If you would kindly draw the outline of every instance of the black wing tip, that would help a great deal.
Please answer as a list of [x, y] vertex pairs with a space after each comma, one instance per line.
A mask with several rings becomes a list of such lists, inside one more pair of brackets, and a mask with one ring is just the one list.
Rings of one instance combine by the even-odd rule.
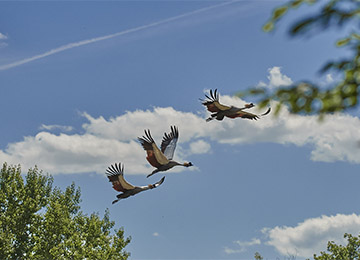
[[175, 138], [178, 138], [179, 134], [178, 127], [174, 125], [175, 126], [171, 126], [171, 132]]
[[155, 187], [159, 186], [164, 182], [165, 178], [165, 176], [163, 176], [159, 181], [154, 184]]
[[149, 143], [151, 143], [145, 138], [147, 137], [142, 136], [144, 137], [139, 137], [137, 138], [141, 145], [144, 146], [144, 144]]
[[[147, 140], [149, 143], [153, 143], [154, 141], [154, 140], [151, 135], [150, 129], [146, 129], [148, 130], [144, 130], [145, 134], [147, 138]], [[145, 138], [145, 136], [142, 137]]]
[[[178, 127], [174, 125], [172, 126], [170, 126], [170, 130], [171, 130], [169, 134], [165, 132], [163, 138], [162, 142], [170, 142], [171, 140], [179, 137], [179, 134]], [[169, 143], [166, 143], [166, 147], [168, 144]], [[163, 147], [163, 144], [162, 145]]]
[[152, 144], [150, 143], [154, 143], [154, 139], [152, 137], [149, 129], [145, 129], [144, 131], [145, 135], [141, 137], [139, 137], [137, 138], [140, 143], [144, 146], [145, 143]]
[[107, 176], [114, 176], [123, 174], [124, 170], [124, 166], [120, 161], [118, 164], [116, 163], [110, 165], [106, 170], [106, 172], [105, 172]]
[[203, 102], [201, 103], [206, 106], [216, 101], [219, 101], [219, 94], [216, 88], [214, 91], [211, 89], [210, 88], [209, 95], [205, 94], [205, 98], [206, 96], [207, 100], [203, 100], [199, 99]]
[[271, 108], [270, 106], [266, 112], [261, 115], [263, 116], [269, 114], [271, 112]]
[[214, 92], [214, 96], [216, 100], [218, 95], [217, 91], [217, 87]]
[[164, 182], [165, 178], [165, 176], [163, 176], [160, 181], [160, 185], [161, 184]]
[[214, 94], [214, 100], [218, 101], [219, 94], [218, 93], [217, 89], [215, 89]]
[[205, 96], [208, 100], [212, 100], [211, 96], [210, 98], [206, 93]]

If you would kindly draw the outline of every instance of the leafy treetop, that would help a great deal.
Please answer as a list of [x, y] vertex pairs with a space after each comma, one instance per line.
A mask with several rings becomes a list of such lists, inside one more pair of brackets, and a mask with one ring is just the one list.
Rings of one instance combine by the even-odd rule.
[[330, 252], [328, 253], [322, 251], [318, 257], [315, 253], [314, 256], [314, 260], [337, 260], [341, 259], [348, 260], [359, 260], [360, 258], [360, 235], [356, 237], [350, 234], [345, 233], [344, 238], [346, 238], [348, 242], [346, 246], [338, 245], [334, 243], [336, 242], [330, 241], [328, 243], [327, 250]]
[[80, 189], [75, 187], [74, 183], [62, 191], [58, 188], [52, 188], [53, 180], [51, 176], [42, 174], [37, 168], [30, 169], [23, 180], [20, 167], [8, 166], [5, 162], [0, 172], [0, 259], [45, 259], [49, 260], [54, 259], [105, 259], [117, 259], [126, 260], [130, 254], [123, 249], [130, 242], [130, 238], [124, 238], [124, 232], [122, 228], [112, 231], [115, 223], [109, 219], [109, 212], [107, 209], [102, 219], [94, 212], [90, 216], [84, 215], [80, 209]]
[[292, 113], [318, 114], [322, 117], [324, 114], [338, 111], [345, 111], [351, 108], [355, 107], [359, 104], [360, 78], [360, 37], [359, 30], [360, 2], [357, 0], [328, 0], [324, 1], [314, 0], [292, 0], [275, 9], [267, 23], [263, 26], [263, 30], [267, 32], [271, 31], [275, 28], [275, 24], [291, 9], [295, 9], [304, 4], [311, 4], [324, 3], [315, 14], [304, 17], [299, 21], [290, 26], [289, 34], [292, 36], [298, 36], [308, 34], [316, 29], [325, 30], [331, 27], [336, 27], [345, 28], [346, 25], [353, 25], [351, 30], [345, 30], [347, 34], [342, 38], [336, 40], [336, 46], [348, 48], [351, 54], [349, 58], [345, 58], [338, 61], [330, 61], [321, 68], [320, 72], [332, 71], [342, 76], [341, 80], [337, 81], [336, 84], [325, 89], [320, 87], [316, 84], [309, 81], [303, 81], [292, 85], [288, 87], [281, 87], [273, 91], [267, 89], [251, 88], [247, 92], [238, 94], [240, 96], [247, 95], [260, 96], [259, 106], [263, 107], [267, 106], [271, 100], [277, 100], [278, 104], [274, 111], [276, 115], [283, 105], [287, 105]]

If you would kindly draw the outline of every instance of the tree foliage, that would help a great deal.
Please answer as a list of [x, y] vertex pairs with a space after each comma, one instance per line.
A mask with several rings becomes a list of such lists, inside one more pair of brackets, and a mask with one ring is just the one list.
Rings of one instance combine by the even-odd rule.
[[254, 260], [263, 260], [263, 257], [259, 254], [261, 253], [255, 252], [254, 258], [256, 259]]
[[318, 30], [323, 31], [333, 27], [345, 28], [348, 25], [352, 25], [351, 30], [344, 30], [345, 35], [341, 38], [334, 41], [338, 47], [347, 48], [351, 54], [348, 58], [336, 61], [330, 61], [321, 68], [319, 72], [334, 72], [342, 78], [334, 84], [325, 88], [321, 88], [317, 84], [310, 81], [303, 81], [287, 87], [281, 87], [273, 91], [267, 89], [251, 88], [247, 92], [239, 94], [241, 96], [245, 95], [260, 96], [260, 107], [267, 106], [271, 100], [277, 100], [278, 104], [275, 110], [277, 115], [282, 105], [287, 105], [292, 113], [318, 114], [322, 117], [324, 114], [339, 111], [344, 111], [357, 106], [359, 104], [360, 78], [360, 37], [359, 28], [360, 2], [357, 0], [292, 0], [275, 9], [270, 18], [263, 28], [266, 32], [271, 31], [275, 28], [275, 24], [287, 13], [292, 9], [295, 9], [304, 4], [314, 4], [321, 3], [322, 5], [316, 13], [303, 18], [290, 26], [289, 34], [292, 36], [309, 35], [310, 33]]
[[107, 209], [102, 220], [97, 214], [93, 213], [89, 216], [84, 214], [80, 209], [80, 189], [75, 187], [74, 183], [62, 191], [58, 188], [53, 188], [53, 180], [51, 176], [42, 174], [37, 168], [30, 169], [23, 180], [20, 166], [8, 166], [5, 162], [0, 173], [0, 259], [50, 259], [127, 259], [130, 254], [123, 249], [130, 242], [130, 238], [125, 238], [123, 229], [111, 231], [115, 223], [109, 219], [109, 213]]
[[323, 252], [322, 251], [318, 257], [315, 253], [314, 256], [314, 260], [337, 260], [341, 259], [346, 260], [359, 260], [360, 258], [360, 235], [357, 237], [346, 233], [343, 237], [347, 239], [347, 245], [345, 246], [335, 244], [335, 242], [331, 241], [329, 241], [327, 247], [327, 251], [329, 251], [329, 253]]

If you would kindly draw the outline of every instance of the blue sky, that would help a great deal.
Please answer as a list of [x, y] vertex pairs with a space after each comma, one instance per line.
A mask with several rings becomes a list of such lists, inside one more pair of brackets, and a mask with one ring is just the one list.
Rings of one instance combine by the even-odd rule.
[[[107, 207], [118, 228], [124, 226], [126, 235], [133, 237], [127, 249], [132, 254], [131, 259], [251, 259], [257, 250], [267, 259], [283, 259], [290, 254], [302, 259], [325, 249], [328, 240], [340, 242], [345, 231], [357, 235], [360, 228], [360, 212], [358, 208], [360, 151], [356, 140], [360, 140], [360, 122], [355, 109], [348, 114], [329, 115], [321, 125], [315, 116], [293, 116], [284, 108], [279, 117], [267, 116], [258, 121], [232, 120], [205, 122], [208, 114], [199, 101], [209, 89], [219, 89], [221, 102], [240, 106], [254, 99], [241, 100], [233, 97], [234, 92], [258, 85], [274, 88], [304, 79], [310, 79], [324, 86], [334, 83], [335, 75], [319, 75], [318, 70], [328, 59], [343, 56], [345, 52], [334, 47], [334, 39], [342, 36], [340, 31], [332, 31], [309, 38], [290, 39], [286, 32], [287, 24], [310, 10], [303, 8], [283, 19], [274, 33], [265, 33], [260, 30], [271, 12], [282, 1], [56, 1], [0, 1], [0, 66], [1, 110], [0, 161], [22, 165], [24, 171], [35, 165], [54, 176], [56, 185], [63, 188], [74, 182], [82, 189], [82, 208], [86, 213], [97, 212], [102, 215]], [[160, 144], [163, 133], [170, 131], [170, 125], [177, 125], [181, 133], [174, 159], [192, 162], [195, 167], [168, 171], [163, 186], [111, 205], [116, 194], [104, 174], [106, 167], [115, 162], [122, 162], [125, 166], [125, 178], [134, 185], [153, 183], [163, 177], [162, 172], [145, 179], [152, 170], [145, 158], [145, 153], [136, 138], [143, 135], [143, 129], [150, 129], [156, 142]]]

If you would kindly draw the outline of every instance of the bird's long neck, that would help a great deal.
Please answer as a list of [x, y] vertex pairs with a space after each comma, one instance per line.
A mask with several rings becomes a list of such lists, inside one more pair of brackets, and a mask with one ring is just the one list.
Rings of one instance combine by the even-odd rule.
[[170, 160], [169, 163], [172, 167], [180, 165], [184, 165], [182, 164], [172, 160]]

